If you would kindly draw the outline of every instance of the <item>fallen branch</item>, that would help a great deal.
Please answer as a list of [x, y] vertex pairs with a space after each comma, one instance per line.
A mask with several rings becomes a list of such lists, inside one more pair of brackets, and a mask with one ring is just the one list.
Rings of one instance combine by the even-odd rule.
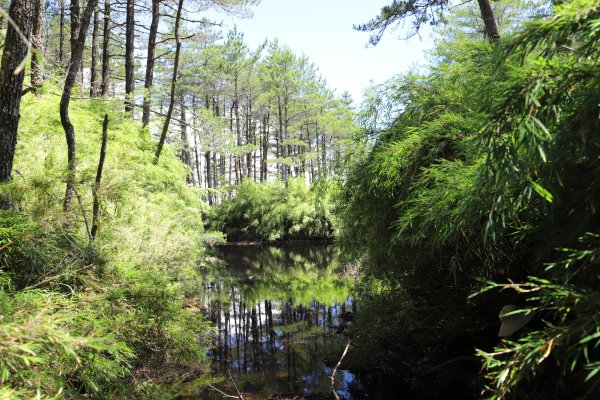
[[242, 395], [238, 389], [238, 388], [233, 378], [230, 370], [228, 370], [229, 375], [230, 379], [234, 386], [238, 395], [238, 397], [240, 400], [244, 400]]
[[232, 383], [237, 393], [237, 395], [231, 395], [226, 393], [219, 389], [218, 389], [209, 383], [208, 384], [209, 387], [218, 392], [224, 397], [230, 398], [234, 398], [240, 400], [244, 400], [244, 399], [237, 386], [233, 378], [230, 370], [228, 370], [230, 380]]
[[208, 382], [208, 386], [214, 390], [218, 392], [224, 397], [230, 398], [234, 398], [239, 399], [239, 396], [230, 395], [218, 389], [209, 383]]
[[341, 400], [335, 389], [335, 377], [336, 373], [348, 351], [351, 344], [353, 340], [351, 338], [346, 345], [344, 350], [338, 362], [334, 368], [330, 377], [331, 385], [331, 390], [336, 400]]

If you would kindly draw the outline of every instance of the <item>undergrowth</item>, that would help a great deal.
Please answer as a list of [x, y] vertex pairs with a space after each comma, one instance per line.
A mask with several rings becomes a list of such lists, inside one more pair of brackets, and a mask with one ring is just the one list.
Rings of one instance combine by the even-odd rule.
[[[103, 100], [77, 100], [72, 103], [71, 118], [76, 129], [78, 154], [77, 197], [70, 211], [62, 212], [62, 203], [66, 179], [66, 146], [59, 118], [57, 89], [48, 83], [41, 99], [29, 94], [23, 98], [13, 180], [0, 188], [3, 204], [10, 204], [0, 215], [0, 398], [123, 397], [160, 397], [160, 381], [132, 384], [131, 375], [138, 369], [203, 363], [211, 327], [198, 311], [185, 308], [183, 298], [195, 296], [200, 284], [196, 263], [202, 252], [202, 229], [200, 193], [186, 184], [187, 169], [171, 152], [165, 152], [158, 165], [153, 164], [154, 141], [147, 130], [142, 129], [121, 112], [122, 103]], [[101, 186], [98, 190], [101, 206], [98, 235], [93, 244], [88, 241], [85, 219], [91, 220], [92, 192], [99, 154], [102, 120], [106, 113], [109, 118], [107, 154]]]
[[[599, 196], [600, 69], [598, 56], [600, 7], [597, 1], [577, 0], [556, 5], [553, 16], [530, 21], [495, 45], [461, 35], [440, 41], [433, 52], [430, 65], [418, 74], [404, 74], [386, 85], [399, 93], [391, 100], [399, 114], [384, 132], [368, 131], [362, 139], [370, 151], [354, 160], [339, 200], [341, 240], [348, 258], [362, 262], [364, 283], [356, 290], [362, 301], [356, 319], [354, 357], [369, 361], [363, 368], [376, 368], [404, 376], [423, 397], [451, 396], [457, 379], [469, 379], [473, 385], [459, 393], [461, 397], [518, 398], [598, 398], [600, 387], [599, 339], [600, 335], [598, 258]], [[504, 305], [513, 303], [525, 314], [535, 314], [534, 321], [506, 341], [497, 337], [498, 313]], [[388, 342], [395, 342], [390, 352]]]
[[224, 232], [228, 241], [269, 241], [319, 239], [329, 239], [333, 237], [334, 227], [331, 209], [331, 197], [336, 187], [334, 182], [317, 182], [308, 187], [303, 176], [289, 180], [286, 186], [282, 181], [259, 183], [249, 180], [244, 180], [236, 190], [234, 196], [211, 211], [209, 222], [212, 229]]

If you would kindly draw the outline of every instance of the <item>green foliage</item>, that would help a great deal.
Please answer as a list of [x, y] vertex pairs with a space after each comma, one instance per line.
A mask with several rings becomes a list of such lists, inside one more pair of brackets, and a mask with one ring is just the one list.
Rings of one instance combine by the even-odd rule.
[[[463, 211], [468, 208], [467, 201], [474, 195], [477, 166], [481, 164], [482, 157], [477, 151], [475, 138], [482, 125], [481, 109], [491, 102], [489, 87], [493, 79], [490, 75], [494, 69], [493, 52], [488, 44], [469, 39], [463, 39], [458, 43], [452, 43], [455, 52], [448, 53], [443, 46], [433, 52], [439, 60], [429, 71], [418, 75], [412, 73], [396, 78], [388, 84], [399, 93], [390, 99], [400, 103], [401, 112], [386, 132], [368, 132], [363, 141], [372, 148], [364, 158], [356, 158], [338, 202], [338, 207], [342, 222], [340, 229], [342, 242], [346, 243], [350, 257], [363, 258], [363, 263], [383, 274], [402, 275], [418, 271], [423, 267], [427, 272], [433, 264], [449, 272], [448, 264], [458, 269], [479, 269], [488, 257], [483, 249], [479, 249], [481, 232], [471, 228], [471, 223], [479, 219], [482, 215], [464, 215]], [[462, 254], [454, 254], [458, 244]], [[411, 256], [417, 250], [420, 257]]]
[[318, 193], [313, 187], [308, 188], [303, 177], [288, 180], [287, 188], [281, 181], [270, 183], [258, 183], [245, 179], [237, 189], [234, 197], [226, 201], [213, 211], [214, 214], [210, 220], [210, 227], [225, 233], [229, 241], [267, 241], [309, 239], [322, 239], [331, 238], [333, 234], [333, 227], [330, 206], [329, 191], [321, 189]]
[[[211, 328], [198, 313], [184, 308], [184, 298], [196, 295], [201, 284], [195, 263], [202, 253], [202, 227], [200, 193], [186, 184], [187, 168], [170, 152], [164, 153], [159, 165], [153, 165], [154, 142], [147, 132], [121, 114], [121, 102], [101, 101], [73, 101], [71, 119], [76, 128], [78, 151], [77, 193], [80, 199], [67, 214], [61, 206], [66, 174], [66, 148], [58, 114], [58, 99], [51, 84], [47, 84], [47, 91], [41, 98], [26, 96], [23, 101], [14, 179], [1, 187], [2, 201], [12, 209], [0, 211], [0, 357], [1, 396], [52, 398], [87, 396], [102, 397], [159, 397], [162, 390], [138, 383], [129, 385], [131, 370], [203, 362]], [[91, 219], [92, 194], [100, 145], [101, 119], [106, 112], [109, 116], [108, 144], [102, 184], [98, 190], [101, 206], [98, 237], [89, 244], [83, 216]]]
[[417, 34], [421, 26], [432, 20], [435, 22], [436, 12], [439, 8], [442, 12], [448, 3], [448, 0], [393, 0], [389, 6], [382, 7], [380, 14], [365, 24], [355, 25], [355, 29], [368, 32], [374, 32], [369, 39], [370, 44], [377, 46], [387, 28], [394, 30], [406, 19], [410, 21], [411, 29], [407, 36], [411, 37]]
[[[357, 289], [366, 300], [357, 318], [360, 341], [373, 354], [381, 354], [383, 368], [393, 368], [376, 345], [385, 343], [384, 337], [360, 326], [366, 321], [374, 324], [378, 316], [391, 316], [395, 326], [412, 328], [395, 334], [400, 343], [413, 336], [425, 341], [432, 325], [437, 338], [451, 336], [454, 324], [445, 317], [458, 314], [480, 327], [470, 336], [474, 338], [492, 330], [498, 311], [507, 301], [523, 303], [520, 313], [534, 313], [538, 321], [492, 350], [489, 342], [477, 345], [488, 380], [483, 393], [496, 400], [516, 395], [539, 397], [554, 395], [594, 398], [599, 394], [598, 333], [599, 284], [597, 271], [599, 219], [600, 86], [598, 56], [600, 7], [596, 1], [577, 0], [557, 6], [552, 17], [529, 22], [495, 47], [456, 34], [433, 51], [432, 65], [423, 73], [403, 75], [375, 93], [362, 116], [371, 129], [363, 139], [368, 151], [353, 164], [339, 202], [341, 239], [350, 258], [361, 261], [366, 280], [384, 281], [389, 289], [382, 294], [368, 285]], [[421, 352], [421, 360], [433, 360], [452, 349], [443, 339], [430, 348], [397, 346], [403, 360]], [[480, 305], [472, 320], [464, 316], [472, 311], [472, 303], [464, 301], [468, 292], [482, 289], [469, 275], [488, 278], [485, 294], [472, 299]], [[395, 109], [396, 118], [386, 131], [380, 132], [379, 106], [387, 116]], [[427, 317], [409, 314], [412, 306], [444, 324], [420, 325]]]
[[[600, 6], [594, 1], [575, 1], [556, 7], [554, 18], [531, 23], [506, 46], [506, 57], [516, 56], [523, 66], [511, 74], [497, 106], [491, 112], [490, 121], [483, 134], [487, 155], [480, 184], [495, 193], [487, 228], [495, 234], [502, 231], [499, 221], [510, 221], [515, 225], [527, 218], [531, 237], [546, 237], [536, 250], [541, 261], [556, 260], [537, 270], [537, 275], [518, 285], [499, 285], [530, 293], [528, 310], [544, 314], [549, 324], [543, 329], [535, 330], [517, 341], [505, 341], [503, 349], [491, 354], [482, 353], [493, 380], [489, 388], [492, 398], [504, 398], [536, 374], [551, 373], [548, 359], [554, 361], [564, 381], [577, 386], [580, 397], [596, 397], [600, 386], [596, 336], [600, 326], [597, 316], [600, 298], [597, 271], [600, 221], [597, 213], [599, 190], [598, 174], [600, 170], [598, 136], [600, 129], [600, 80], [597, 73], [600, 69], [597, 54], [590, 52], [590, 48], [597, 48], [600, 40], [599, 20]], [[528, 209], [537, 205], [538, 213], [531, 213]], [[560, 50], [570, 43], [568, 52]], [[526, 58], [531, 53], [536, 59]]]

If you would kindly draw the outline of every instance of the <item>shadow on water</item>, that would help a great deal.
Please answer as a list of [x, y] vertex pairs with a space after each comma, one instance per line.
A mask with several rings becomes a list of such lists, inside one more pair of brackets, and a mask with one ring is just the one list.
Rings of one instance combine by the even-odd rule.
[[[206, 271], [203, 303], [208, 307], [207, 313], [218, 329], [214, 345], [210, 352], [214, 372], [223, 377], [222, 382], [213, 386], [231, 396], [237, 393], [229, 377], [229, 372], [245, 399], [265, 399], [294, 398], [333, 399], [329, 377], [347, 341], [342, 333], [351, 320], [356, 305], [350, 297], [350, 279], [344, 274], [336, 261], [336, 250], [334, 246], [320, 245], [292, 245], [283, 247], [263, 246], [235, 246], [223, 248], [220, 256], [221, 262]], [[336, 377], [336, 391], [341, 398], [348, 400], [368, 397], [357, 377], [348, 371], [338, 370]], [[206, 399], [222, 399], [223, 395], [210, 388], [199, 388], [199, 397]]]

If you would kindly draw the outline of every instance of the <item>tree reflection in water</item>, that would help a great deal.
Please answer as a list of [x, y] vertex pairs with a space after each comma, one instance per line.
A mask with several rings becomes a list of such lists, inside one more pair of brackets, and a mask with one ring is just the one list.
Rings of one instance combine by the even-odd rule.
[[[230, 371], [245, 399], [267, 399], [275, 395], [287, 394], [304, 395], [308, 398], [331, 398], [329, 377], [332, 365], [337, 361], [345, 343], [345, 338], [339, 334], [352, 318], [355, 305], [349, 295], [350, 280], [341, 274], [334, 247], [323, 245], [295, 245], [283, 247], [263, 246], [232, 246], [221, 249], [221, 264], [210, 268], [206, 275], [203, 301], [208, 307], [208, 314], [218, 329], [214, 347], [210, 352], [215, 370], [226, 375]], [[360, 391], [360, 385], [355, 376], [347, 371], [338, 371], [336, 381], [338, 394], [345, 399], [353, 399], [352, 393]], [[226, 380], [219, 388], [234, 395], [236, 389]], [[203, 390], [203, 398], [221, 398], [220, 394]]]

